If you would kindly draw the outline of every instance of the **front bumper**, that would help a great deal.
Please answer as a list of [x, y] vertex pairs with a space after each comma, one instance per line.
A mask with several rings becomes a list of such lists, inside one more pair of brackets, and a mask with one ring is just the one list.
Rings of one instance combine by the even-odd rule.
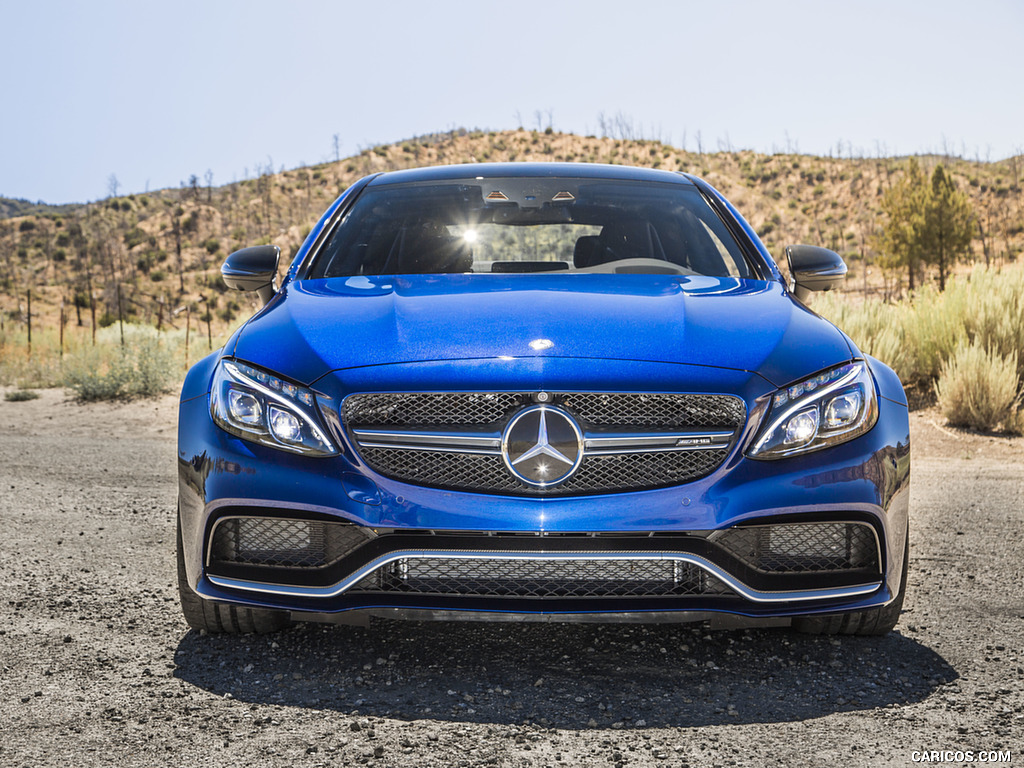
[[[709, 476], [683, 485], [646, 491], [573, 497], [524, 498], [427, 488], [384, 478], [364, 465], [337, 424], [329, 424], [343, 450], [339, 456], [319, 460], [290, 455], [234, 438], [212, 424], [206, 395], [181, 402], [179, 441], [179, 505], [188, 582], [200, 596], [215, 601], [286, 610], [311, 618], [340, 617], [354, 611], [539, 618], [626, 617], [706, 616], [722, 613], [761, 619], [856, 610], [884, 605], [898, 593], [907, 524], [909, 438], [906, 406], [881, 398], [877, 427], [855, 441], [797, 458], [771, 462], [746, 460], [741, 453], [758, 419], [752, 418], [724, 464]], [[623, 594], [493, 593], [356, 589], [367, 578], [409, 567], [410, 563], [433, 564], [472, 560], [478, 564], [501, 562], [533, 579], [589, 563], [648, 565], [654, 572], [694, 574], [718, 586], [700, 592], [659, 589]], [[329, 574], [305, 579], [253, 578], [250, 570], [211, 567], [211, 539], [219, 521], [238, 514], [347, 523], [373, 533], [371, 544]], [[846, 521], [871, 526], [878, 547], [875, 571], [766, 575], [722, 554], [713, 544], [715, 533], [758, 524], [816, 523]], [[751, 410], [762, 393], [754, 376], [730, 383], [726, 391], [741, 391]]]

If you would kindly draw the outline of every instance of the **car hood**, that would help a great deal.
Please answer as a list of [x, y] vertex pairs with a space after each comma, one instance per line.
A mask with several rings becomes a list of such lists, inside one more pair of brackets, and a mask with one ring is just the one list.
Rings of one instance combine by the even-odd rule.
[[837, 328], [789, 297], [778, 282], [722, 278], [640, 275], [569, 274], [526, 275], [438, 275], [337, 278], [291, 282], [238, 333], [232, 355], [307, 384], [334, 370], [399, 363], [479, 359], [556, 357], [676, 363], [756, 372], [778, 387], [851, 358], [850, 344]]

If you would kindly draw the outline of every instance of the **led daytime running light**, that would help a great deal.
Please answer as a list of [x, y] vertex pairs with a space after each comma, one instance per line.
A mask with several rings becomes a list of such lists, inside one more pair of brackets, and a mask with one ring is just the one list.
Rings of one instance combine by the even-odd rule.
[[[223, 428], [241, 438], [280, 449], [302, 454], [323, 456], [336, 454], [337, 450], [321, 426], [314, 410], [316, 399], [312, 392], [259, 369], [234, 360], [221, 360], [211, 394], [211, 411], [215, 421]], [[252, 399], [263, 406], [251, 410], [251, 415], [236, 407], [245, 398]]]
[[[862, 435], [873, 427], [878, 415], [875, 385], [865, 361], [855, 361], [821, 373], [778, 391], [772, 397], [772, 405], [767, 415], [766, 426], [746, 453], [749, 457], [761, 459], [779, 459], [825, 448], [843, 443]], [[797, 425], [794, 421], [813, 410], [815, 418], [815, 428], [812, 434], [808, 424]]]

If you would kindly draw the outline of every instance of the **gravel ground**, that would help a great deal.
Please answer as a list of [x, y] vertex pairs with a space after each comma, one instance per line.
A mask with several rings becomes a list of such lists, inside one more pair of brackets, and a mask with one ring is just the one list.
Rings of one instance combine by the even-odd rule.
[[376, 623], [369, 629], [304, 624], [273, 636], [211, 637], [188, 631], [179, 611], [174, 576], [175, 400], [77, 406], [56, 391], [44, 391], [38, 401], [0, 404], [0, 766], [494, 766], [575, 765], [632, 766], [909, 765], [916, 750], [1010, 750], [1014, 763], [1024, 763], [1024, 576], [1020, 530], [1024, 507], [1024, 440], [989, 437], [943, 428], [935, 411], [914, 412], [910, 586], [904, 613], [895, 632], [884, 638], [818, 638], [777, 630], [711, 632], [701, 626]]

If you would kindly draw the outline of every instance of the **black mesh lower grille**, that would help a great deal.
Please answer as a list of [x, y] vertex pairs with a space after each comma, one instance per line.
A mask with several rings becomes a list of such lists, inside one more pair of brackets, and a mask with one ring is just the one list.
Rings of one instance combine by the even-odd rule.
[[265, 517], [239, 517], [221, 520], [214, 530], [210, 553], [210, 566], [221, 564], [297, 569], [325, 569], [369, 540], [369, 535], [365, 528], [351, 524]]
[[637, 598], [717, 596], [737, 597], [733, 591], [704, 568], [686, 561], [690, 556], [732, 575], [748, 587], [767, 592], [835, 587], [875, 582], [880, 576], [881, 553], [872, 525], [854, 522], [785, 522], [707, 532], [556, 533], [371, 529], [346, 522], [233, 515], [218, 520], [213, 529], [207, 566], [212, 575], [255, 582], [324, 587], [359, 578], [344, 594], [360, 601], [372, 593], [465, 597], [552, 598], [632, 597]]
[[732, 593], [724, 583], [692, 564], [663, 559], [647, 560], [551, 560], [467, 558], [433, 558], [409, 557], [391, 563], [358, 582], [350, 591], [485, 597], [551, 598], [645, 597], [723, 595]]
[[802, 573], [870, 569], [879, 569], [879, 554], [874, 529], [869, 525], [861, 523], [829, 522], [825, 523], [804, 523], [732, 528], [711, 536], [713, 542], [756, 570], [768, 573]]
[[500, 456], [386, 448], [363, 447], [360, 453], [372, 469], [387, 477], [416, 484], [487, 493], [505, 493], [519, 495], [567, 495], [657, 488], [696, 480], [714, 471], [727, 456], [727, 448], [692, 451], [673, 451], [627, 454], [586, 456], [571, 479], [556, 487], [541, 489], [524, 484], [509, 472]]

